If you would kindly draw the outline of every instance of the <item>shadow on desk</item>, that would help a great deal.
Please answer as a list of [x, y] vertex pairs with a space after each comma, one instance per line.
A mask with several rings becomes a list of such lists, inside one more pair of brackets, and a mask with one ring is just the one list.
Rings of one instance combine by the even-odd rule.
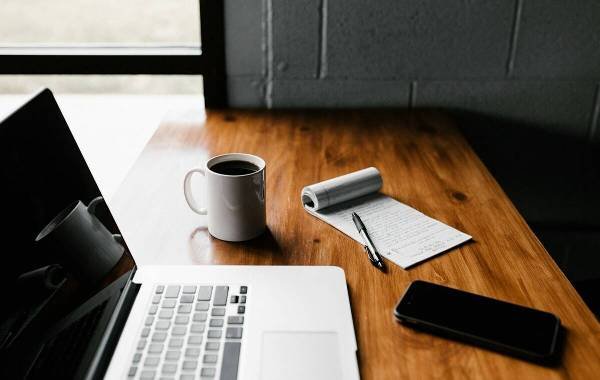
[[600, 144], [591, 142], [585, 137], [561, 133], [558, 126], [542, 126], [517, 122], [505, 119], [464, 111], [455, 111], [463, 132], [479, 156], [519, 210], [561, 269], [567, 276], [592, 311], [600, 319], [600, 293], [591, 289], [600, 289], [600, 256], [591, 254], [600, 250], [600, 166]]

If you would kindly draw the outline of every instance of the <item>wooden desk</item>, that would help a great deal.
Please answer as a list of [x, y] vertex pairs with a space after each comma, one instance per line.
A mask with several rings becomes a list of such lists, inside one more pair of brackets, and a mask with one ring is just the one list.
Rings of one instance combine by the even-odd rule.
[[[342, 267], [346, 273], [358, 342], [361, 374], [364, 379], [435, 378], [592, 378], [600, 373], [600, 325], [449, 118], [434, 112], [366, 112], [350, 111], [328, 112], [208, 111], [206, 120], [196, 122], [183, 120], [163, 124], [152, 138], [110, 204], [138, 263], [193, 264], [334, 265]], [[378, 167], [384, 179], [383, 192], [473, 236], [475, 241], [405, 271], [392, 264], [386, 276], [369, 264], [360, 245], [302, 210], [299, 197], [301, 188], [305, 185], [363, 168], [369, 166]], [[568, 332], [562, 366], [551, 369], [411, 330], [394, 322], [392, 309], [408, 284], [418, 278], [552, 312], [560, 317]], [[259, 155], [267, 161], [267, 213], [268, 233], [252, 242], [231, 244], [211, 238], [205, 229], [205, 220], [188, 209], [182, 195], [182, 181], [185, 172], [211, 156], [226, 152], [245, 152]]]

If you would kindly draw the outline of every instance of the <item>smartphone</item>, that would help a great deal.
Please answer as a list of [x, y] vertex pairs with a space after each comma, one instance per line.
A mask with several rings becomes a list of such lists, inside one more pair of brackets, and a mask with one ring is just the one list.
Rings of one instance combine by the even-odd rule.
[[411, 283], [394, 310], [394, 314], [397, 320], [409, 326], [447, 337], [543, 364], [553, 365], [558, 356], [561, 327], [559, 318], [549, 313], [427, 282], [418, 280]]

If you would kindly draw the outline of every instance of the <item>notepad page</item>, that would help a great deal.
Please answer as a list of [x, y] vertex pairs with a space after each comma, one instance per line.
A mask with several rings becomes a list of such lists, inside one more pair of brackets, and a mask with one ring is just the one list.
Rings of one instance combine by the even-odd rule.
[[382, 256], [405, 269], [420, 262], [443, 252], [470, 239], [471, 236], [432, 218], [388, 196], [377, 193], [355, 199], [317, 211], [304, 208], [311, 214], [323, 220], [363, 245], [362, 240], [352, 220], [351, 213], [355, 212], [360, 216], [374, 244]]

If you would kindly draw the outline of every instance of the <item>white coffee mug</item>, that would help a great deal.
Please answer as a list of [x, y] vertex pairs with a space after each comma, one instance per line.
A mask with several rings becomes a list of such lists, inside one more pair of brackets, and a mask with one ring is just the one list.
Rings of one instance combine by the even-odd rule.
[[96, 215], [97, 206], [105, 201], [101, 196], [94, 198], [87, 207], [79, 200], [74, 201], [57, 214], [41, 231], [34, 240], [47, 250], [56, 252], [58, 262], [74, 276], [81, 280], [92, 284], [98, 281], [111, 271], [121, 258], [125, 250], [121, 236], [112, 234]]
[[[184, 181], [184, 196], [190, 208], [198, 214], [208, 216], [208, 230], [211, 235], [219, 239], [227, 241], [245, 241], [258, 236], [264, 231], [266, 224], [265, 189], [265, 161], [259, 157], [254, 155], [241, 153], [230, 153], [213, 157], [207, 161], [203, 168], [196, 168], [189, 171], [186, 175]], [[191, 180], [194, 173], [199, 173], [206, 177], [206, 187], [207, 203], [205, 208], [198, 205], [192, 193]], [[235, 163], [245, 163], [241, 169], [236, 169]]]

